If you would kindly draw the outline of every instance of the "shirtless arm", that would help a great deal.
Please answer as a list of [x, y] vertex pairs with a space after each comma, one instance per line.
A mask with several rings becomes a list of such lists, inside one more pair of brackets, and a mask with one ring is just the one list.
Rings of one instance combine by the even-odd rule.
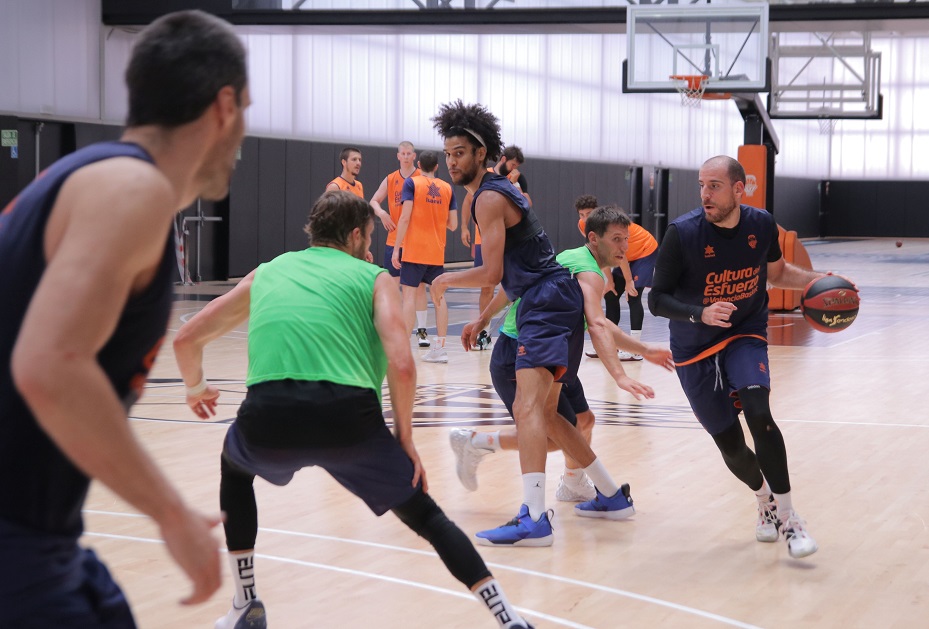
[[383, 225], [388, 232], [392, 232], [396, 227], [396, 225], [390, 216], [389, 212], [383, 209], [381, 203], [387, 198], [388, 184], [388, 178], [385, 177], [371, 199], [370, 203], [376, 216], [380, 219]]
[[46, 270], [32, 299], [13, 352], [11, 368], [16, 386], [44, 431], [76, 466], [89, 476], [100, 480], [121, 497], [157, 522], [170, 553], [193, 582], [194, 590], [183, 602], [198, 603], [206, 600], [221, 584], [218, 543], [209, 530], [220, 522], [219, 517], [206, 517], [189, 509], [136, 439], [127, 420], [127, 414], [96, 358], [114, 330], [129, 295], [148, 284], [164, 250], [175, 202], [166, 181], [152, 165], [130, 158], [106, 160], [80, 169], [65, 182], [49, 220], [45, 236]]
[[387, 378], [391, 405], [393, 412], [396, 438], [414, 464], [413, 487], [421, 480], [424, 492], [429, 491], [424, 469], [413, 442], [412, 431], [412, 416], [416, 385], [416, 371], [409, 342], [409, 335], [402, 317], [400, 297], [395, 284], [387, 273], [380, 273], [375, 281], [374, 298], [374, 324], [388, 359]]
[[464, 198], [462, 205], [461, 228], [461, 240], [463, 245], [469, 248], [471, 247], [472, 243], [470, 228], [471, 218], [471, 209], [472, 195], [469, 191]]
[[[253, 270], [229, 292], [214, 300], [182, 326], [176, 335], [173, 343], [176, 361], [185, 384], [189, 388], [195, 386], [206, 379], [202, 367], [203, 348], [209, 343], [234, 329], [248, 319], [250, 304], [250, 290], [255, 273]], [[215, 414], [215, 407], [220, 394], [215, 387], [209, 384], [204, 391], [195, 395], [188, 394], [186, 402], [198, 417], [204, 419]]]
[[654, 398], [654, 393], [651, 388], [628, 377], [625, 372], [618, 357], [613, 335], [610, 329], [611, 322], [606, 319], [600, 305], [605, 283], [603, 278], [596, 272], [583, 272], [576, 275], [584, 296], [584, 313], [593, 346], [607, 370], [619, 387], [631, 393], [637, 400], [643, 397]]

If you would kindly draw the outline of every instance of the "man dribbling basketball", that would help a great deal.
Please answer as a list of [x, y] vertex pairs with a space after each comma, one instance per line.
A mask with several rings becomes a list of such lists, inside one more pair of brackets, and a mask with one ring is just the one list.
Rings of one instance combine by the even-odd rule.
[[[719, 156], [707, 160], [698, 173], [702, 206], [672, 222], [659, 249], [648, 307], [654, 315], [669, 318], [671, 347], [680, 381], [697, 418], [714, 440], [731, 472], [755, 492], [758, 503], [757, 541], [774, 542], [783, 534], [791, 556], [798, 559], [816, 552], [819, 547], [792, 506], [785, 443], [773, 419], [769, 403], [770, 381], [767, 347], [768, 300], [766, 282], [788, 289], [800, 289], [825, 273], [802, 269], [785, 261], [779, 246], [776, 222], [770, 213], [740, 204], [746, 180], [743, 167], [731, 157]], [[747, 447], [738, 415], [742, 409], [753, 438], [756, 452]]]

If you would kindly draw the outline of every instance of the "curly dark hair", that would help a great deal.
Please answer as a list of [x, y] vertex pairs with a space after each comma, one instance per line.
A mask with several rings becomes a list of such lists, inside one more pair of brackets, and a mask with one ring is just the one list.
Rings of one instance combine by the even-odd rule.
[[579, 196], [575, 201], [575, 209], [578, 211], [586, 209], [594, 209], [598, 207], [598, 199], [593, 195], [585, 194]]
[[[437, 132], [444, 138], [459, 136], [465, 136], [475, 148], [484, 146], [487, 152], [486, 159], [492, 161], [497, 161], [500, 157], [503, 148], [499, 120], [488, 110], [483, 105], [477, 104], [465, 105], [460, 99], [452, 103], [447, 103], [440, 106], [439, 113], [431, 119]], [[478, 134], [481, 139], [476, 138], [471, 132]]]

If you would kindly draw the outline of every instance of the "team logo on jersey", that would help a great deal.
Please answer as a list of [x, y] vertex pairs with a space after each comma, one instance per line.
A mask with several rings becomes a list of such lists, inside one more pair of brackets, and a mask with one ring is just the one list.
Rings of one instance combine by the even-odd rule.
[[709, 245], [705, 247], [704, 253], [704, 257], [707, 258], [714, 258], [715, 256], [715, 251], [713, 247]]
[[761, 373], [767, 373], [767, 368], [765, 364], [763, 363], [759, 363], [758, 366]]
[[750, 248], [755, 249], [757, 246], [757, 239], [755, 235], [751, 233], [748, 237], [748, 244]]
[[519, 345], [518, 347], [517, 356], [526, 356], [527, 354], [525, 347], [523, 345]]
[[755, 192], [758, 188], [756, 176], [751, 174], [747, 174], [744, 188], [746, 197], [752, 197]]
[[437, 198], [441, 197], [441, 193], [439, 188], [435, 182], [431, 182], [428, 187], [427, 192], [427, 196], [431, 197], [435, 197]]

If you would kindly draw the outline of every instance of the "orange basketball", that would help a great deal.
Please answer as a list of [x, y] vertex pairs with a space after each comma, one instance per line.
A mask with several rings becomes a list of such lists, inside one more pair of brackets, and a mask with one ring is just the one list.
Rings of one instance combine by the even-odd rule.
[[812, 281], [804, 290], [801, 297], [801, 309], [804, 316], [816, 330], [829, 333], [837, 332], [846, 328], [852, 324], [858, 315], [860, 302], [857, 289], [847, 280], [838, 276], [830, 275]]

